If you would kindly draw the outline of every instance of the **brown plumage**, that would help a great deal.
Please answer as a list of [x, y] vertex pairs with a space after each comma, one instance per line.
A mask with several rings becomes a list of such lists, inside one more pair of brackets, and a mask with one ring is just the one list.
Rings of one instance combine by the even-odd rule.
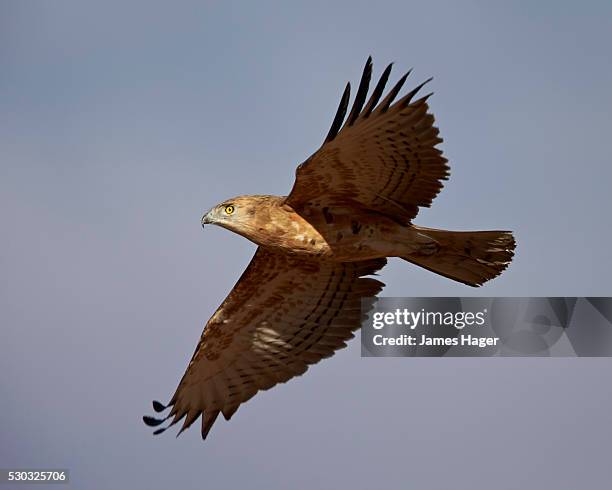
[[[220, 412], [228, 421], [240, 405], [259, 392], [304, 373], [308, 366], [344, 347], [362, 321], [362, 300], [369, 304], [384, 284], [367, 277], [385, 266], [387, 257], [399, 257], [444, 276], [475, 287], [499, 275], [512, 259], [515, 243], [510, 231], [453, 232], [419, 227], [410, 223], [421, 207], [429, 207], [450, 173], [446, 160], [436, 145], [441, 142], [425, 97], [412, 101], [422, 84], [394, 103], [407, 77], [406, 73], [380, 102], [391, 68], [389, 64], [366, 103], [373, 64], [368, 60], [352, 107], [347, 118], [350, 84], [346, 88], [330, 130], [321, 148], [297, 169], [295, 184], [288, 196], [239, 196], [217, 205], [202, 218], [202, 224], [217, 224], [248, 238], [259, 246], [248, 268], [206, 326], [191, 361], [168, 407], [154, 401], [156, 412], [171, 408], [166, 419], [144, 418], [146, 424], [154, 427], [171, 418], [170, 426], [184, 419], [181, 433], [202, 415], [202, 438], [206, 437]], [[160, 434], [166, 427], [154, 431]]]

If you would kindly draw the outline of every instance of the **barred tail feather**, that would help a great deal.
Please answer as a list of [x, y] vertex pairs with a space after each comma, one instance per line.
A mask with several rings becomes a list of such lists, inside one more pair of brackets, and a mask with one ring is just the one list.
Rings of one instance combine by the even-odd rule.
[[477, 287], [501, 274], [511, 262], [516, 244], [512, 233], [508, 231], [476, 231], [462, 232], [419, 228], [419, 231], [435, 240], [437, 245], [435, 253], [419, 254], [412, 254], [401, 258], [433, 272], [470, 286]]

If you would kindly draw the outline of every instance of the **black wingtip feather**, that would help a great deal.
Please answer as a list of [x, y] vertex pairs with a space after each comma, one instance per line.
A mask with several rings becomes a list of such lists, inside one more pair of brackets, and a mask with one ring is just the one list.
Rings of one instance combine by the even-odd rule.
[[151, 427], [155, 427], [163, 423], [166, 419], [167, 418], [159, 419], [154, 417], [148, 416], [144, 415], [146, 416], [143, 416], [143, 421], [146, 425]]
[[158, 429], [153, 432], [153, 435], [158, 435], [164, 432], [165, 432], [165, 430], [169, 427], [166, 427]]
[[366, 118], [369, 116], [375, 107], [383, 93], [392, 69], [393, 63], [390, 63], [386, 68], [380, 78], [363, 112], [363, 117]]
[[348, 103], [350, 96], [350, 82], [347, 84], [343, 94], [338, 108], [331, 127], [327, 136], [325, 140], [325, 143], [332, 141], [336, 136], [341, 126], [347, 111]]
[[169, 407], [156, 400], [155, 399], [152, 403], [154, 411], [158, 413], [163, 411]]
[[367, 95], [372, 73], [372, 59], [370, 55], [366, 62], [352, 108], [346, 123], [348, 126], [352, 126], [359, 116]]
[[418, 105], [427, 101], [434, 93], [433, 91], [429, 93], [415, 101], [414, 101], [413, 105]]
[[390, 91], [387, 96], [383, 101], [380, 106], [381, 112], [386, 112], [389, 108], [391, 104], [401, 89], [410, 73], [411, 73], [412, 69], [407, 72], [407, 73], [403, 75], [400, 79]]
[[[431, 76], [430, 78], [426, 80], [420, 84], [403, 97], [401, 102], [404, 107], [408, 105], [409, 105], [413, 98], [419, 91], [422, 87], [434, 79]], [[431, 95], [430, 93], [428, 96]]]

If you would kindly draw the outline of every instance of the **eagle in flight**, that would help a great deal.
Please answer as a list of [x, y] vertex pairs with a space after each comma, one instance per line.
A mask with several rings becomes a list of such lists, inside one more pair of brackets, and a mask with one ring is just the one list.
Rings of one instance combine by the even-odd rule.
[[145, 424], [156, 427], [169, 420], [168, 426], [154, 430], [157, 435], [184, 418], [180, 433], [202, 416], [201, 436], [205, 439], [220, 412], [228, 421], [239, 407], [256, 394], [304, 373], [310, 366], [345, 346], [363, 319], [362, 299], [372, 300], [385, 284], [368, 276], [384, 267], [387, 257], [397, 257], [469, 286], [478, 286], [500, 274], [512, 260], [515, 241], [510, 231], [449, 231], [416, 226], [412, 222], [421, 207], [429, 207], [450, 174], [447, 161], [436, 146], [442, 141], [427, 103], [429, 95], [413, 100], [425, 82], [395, 101], [408, 75], [404, 75], [381, 101], [393, 65], [387, 67], [367, 100], [373, 62], [368, 58], [348, 117], [350, 83], [346, 86], [330, 129], [321, 147], [297, 168], [294, 186], [288, 196], [255, 195], [234, 197], [218, 204], [203, 216], [201, 225], [214, 224], [238, 233], [258, 245], [257, 251], [235, 286], [206, 325], [188, 367], [168, 405], [153, 401], [155, 412], [169, 411], [165, 418], [144, 417]]

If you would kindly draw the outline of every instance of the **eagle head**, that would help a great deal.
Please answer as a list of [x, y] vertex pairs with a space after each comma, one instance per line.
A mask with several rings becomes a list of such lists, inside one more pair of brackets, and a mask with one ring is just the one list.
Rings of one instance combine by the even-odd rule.
[[210, 209], [201, 219], [202, 226], [209, 224], [220, 226], [249, 238], [251, 234], [263, 226], [270, 219], [270, 209], [278, 204], [279, 197], [274, 196], [253, 195], [249, 196], [239, 196], [226, 200]]

